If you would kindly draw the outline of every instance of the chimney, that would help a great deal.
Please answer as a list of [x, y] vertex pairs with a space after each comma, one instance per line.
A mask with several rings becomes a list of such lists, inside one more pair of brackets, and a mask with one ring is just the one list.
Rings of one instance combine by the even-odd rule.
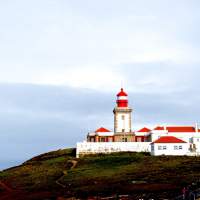
[[195, 130], [197, 134], [199, 129], [199, 128], [197, 123], [195, 123]]
[[166, 123], [164, 126], [164, 129], [167, 136], [169, 134]]

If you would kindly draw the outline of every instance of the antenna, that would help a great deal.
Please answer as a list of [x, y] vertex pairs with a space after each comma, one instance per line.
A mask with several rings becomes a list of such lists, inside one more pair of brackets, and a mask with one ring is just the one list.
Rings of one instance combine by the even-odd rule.
[[121, 88], [123, 88], [123, 80], [121, 80]]

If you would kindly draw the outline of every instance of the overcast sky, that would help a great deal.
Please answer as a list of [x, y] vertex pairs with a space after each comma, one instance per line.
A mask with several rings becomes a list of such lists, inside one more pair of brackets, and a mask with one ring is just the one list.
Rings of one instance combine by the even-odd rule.
[[200, 121], [199, 93], [200, 59], [200, 11], [200, 4], [199, 0], [118, 0], [33, 0], [11, 0], [7, 1], [0, 1], [0, 169], [20, 163], [35, 155], [52, 150], [75, 146], [76, 142], [84, 140], [88, 131], [93, 131], [101, 125], [113, 130], [113, 116], [112, 111], [115, 105], [115, 95], [119, 90], [122, 82], [129, 95], [130, 104], [133, 109], [133, 128], [137, 129], [146, 126], [151, 127], [162, 124], [192, 125]]

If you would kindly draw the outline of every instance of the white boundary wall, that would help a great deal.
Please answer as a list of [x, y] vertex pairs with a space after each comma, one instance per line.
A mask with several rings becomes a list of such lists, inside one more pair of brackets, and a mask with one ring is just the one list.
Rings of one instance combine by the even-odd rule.
[[150, 143], [152, 142], [78, 142], [76, 146], [76, 156], [78, 159], [81, 155], [94, 154], [103, 153], [122, 152], [150, 152], [151, 150]]

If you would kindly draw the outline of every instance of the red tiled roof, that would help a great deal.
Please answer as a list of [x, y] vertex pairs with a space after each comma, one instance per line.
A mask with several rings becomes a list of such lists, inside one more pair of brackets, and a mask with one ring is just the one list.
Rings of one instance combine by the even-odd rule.
[[165, 136], [161, 137], [152, 143], [186, 143], [186, 142], [182, 140], [172, 136]]
[[122, 87], [121, 90], [117, 95], [118, 97], [121, 96], [128, 96], [127, 93], [124, 92]]
[[95, 131], [96, 133], [99, 132], [111, 132], [111, 131], [103, 127], [101, 127]]
[[[191, 126], [167, 126], [166, 129], [169, 133], [170, 132], [196, 132], [196, 131], [195, 127]], [[165, 130], [165, 128], [163, 126], [159, 126], [153, 129], [154, 130]], [[198, 129], [198, 132], [200, 132], [200, 129]]]
[[184, 127], [167, 127], [165, 128], [169, 131], [167, 132], [195, 132], [195, 130], [196, 132], [195, 127], [190, 126], [192, 127], [187, 126], [189, 127], [186, 126], [182, 126]]
[[151, 130], [145, 127], [141, 129], [137, 132], [150, 132]]
[[159, 126], [153, 129], [154, 130], [164, 130], [164, 127], [161, 127]]

